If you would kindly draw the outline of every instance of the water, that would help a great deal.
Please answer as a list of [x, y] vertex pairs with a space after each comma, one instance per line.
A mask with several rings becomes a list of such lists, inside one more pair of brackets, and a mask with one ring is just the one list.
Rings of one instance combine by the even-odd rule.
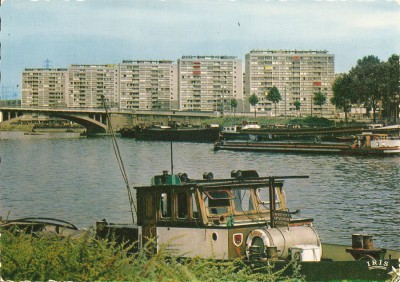
[[[400, 156], [387, 158], [320, 155], [213, 151], [213, 144], [173, 143], [174, 173], [185, 172], [192, 178], [201, 178], [204, 172], [212, 171], [215, 177], [229, 177], [232, 170], [256, 169], [262, 176], [275, 175], [309, 175], [310, 179], [297, 179], [287, 180], [285, 185], [288, 204], [292, 211], [300, 208], [302, 216], [314, 218], [316, 227], [323, 242], [351, 244], [351, 233], [366, 233], [374, 235], [376, 246], [400, 250], [399, 228], [400, 224], [400, 197], [399, 193], [400, 173]], [[58, 133], [42, 135], [25, 135], [20, 132], [0, 132], [0, 216], [14, 218], [30, 216], [52, 217], [69, 221], [80, 227], [87, 227], [104, 218], [111, 222], [130, 223], [130, 211], [125, 184], [121, 175], [112, 146], [112, 141], [109, 137], [89, 138], [81, 138], [69, 133]], [[170, 142], [147, 142], [118, 138], [118, 143], [131, 186], [148, 185], [152, 176], [166, 170], [171, 170], [170, 157]]]

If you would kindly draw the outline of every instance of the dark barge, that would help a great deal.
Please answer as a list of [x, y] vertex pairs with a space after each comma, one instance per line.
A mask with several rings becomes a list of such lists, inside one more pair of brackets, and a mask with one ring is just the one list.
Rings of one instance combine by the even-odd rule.
[[119, 131], [122, 137], [136, 138], [136, 140], [155, 141], [169, 141], [188, 142], [211, 143], [217, 141], [220, 137], [220, 130], [218, 126], [200, 127], [189, 127], [167, 126], [153, 126], [145, 127], [137, 126], [133, 128], [125, 128]]

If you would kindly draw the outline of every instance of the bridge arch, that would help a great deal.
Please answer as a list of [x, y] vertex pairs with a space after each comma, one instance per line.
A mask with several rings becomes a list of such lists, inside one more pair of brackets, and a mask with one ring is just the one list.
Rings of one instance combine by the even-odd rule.
[[89, 133], [106, 133], [107, 131], [107, 118], [105, 114], [99, 115], [100, 114], [94, 115], [84, 116], [68, 114], [59, 114], [55, 115], [51, 116], [62, 118], [63, 119], [72, 121], [86, 128], [86, 132]]
[[45, 115], [51, 117], [55, 117], [60, 118], [74, 122], [86, 128], [86, 132], [90, 134], [93, 133], [105, 133], [108, 131], [107, 128], [108, 119], [106, 114], [101, 112], [79, 112], [57, 111], [51, 111], [41, 110], [40, 113], [33, 110], [32, 111], [26, 110], [10, 109], [5, 110], [1, 110], [0, 117], [0, 122], [3, 124], [8, 124], [22, 120], [22, 116], [30, 114], [31, 116], [38, 115]]

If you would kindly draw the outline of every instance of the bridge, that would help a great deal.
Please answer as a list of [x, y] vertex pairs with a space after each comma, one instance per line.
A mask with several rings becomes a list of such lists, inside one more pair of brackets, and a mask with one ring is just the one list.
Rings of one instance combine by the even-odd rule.
[[32, 107], [6, 106], [8, 107], [0, 107], [0, 126], [10, 124], [34, 120], [40, 116], [44, 116], [60, 118], [74, 122], [86, 128], [87, 134], [108, 133], [108, 125], [110, 122], [115, 131], [125, 127], [131, 127], [140, 124], [145, 124], [160, 123], [167, 124], [172, 121], [196, 125], [200, 125], [207, 120], [220, 116], [219, 112], [194, 112], [172, 111], [149, 111], [121, 110], [112, 108], [108, 110], [109, 118], [106, 113], [105, 109], [97, 108], [64, 108]]

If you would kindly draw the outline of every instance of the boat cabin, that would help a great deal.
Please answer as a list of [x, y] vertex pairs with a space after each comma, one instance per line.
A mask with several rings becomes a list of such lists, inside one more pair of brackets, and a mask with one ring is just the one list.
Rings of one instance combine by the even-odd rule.
[[397, 136], [390, 137], [388, 134], [378, 133], [367, 132], [363, 132], [362, 134], [357, 135], [356, 144], [355, 142], [355, 147], [364, 148], [375, 148], [396, 147], [400, 147], [400, 138]]

